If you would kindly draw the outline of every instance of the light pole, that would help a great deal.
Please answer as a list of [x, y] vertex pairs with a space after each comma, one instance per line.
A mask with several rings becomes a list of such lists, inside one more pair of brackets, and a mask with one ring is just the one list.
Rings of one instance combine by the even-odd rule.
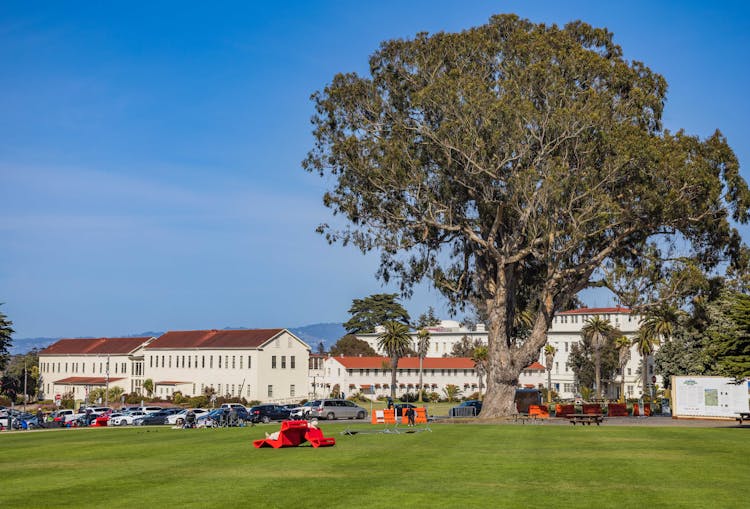
[[108, 407], [108, 397], [109, 381], [110, 367], [109, 362], [110, 364], [110, 358], [108, 354], [106, 363], [105, 380], [105, 406]]
[[24, 413], [26, 412], [27, 394], [27, 362], [25, 358], [24, 360]]

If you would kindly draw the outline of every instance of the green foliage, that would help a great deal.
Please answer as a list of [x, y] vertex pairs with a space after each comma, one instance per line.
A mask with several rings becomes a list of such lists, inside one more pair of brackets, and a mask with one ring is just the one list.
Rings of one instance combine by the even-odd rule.
[[384, 331], [379, 335], [378, 346], [391, 360], [391, 383], [390, 385], [391, 397], [395, 399], [396, 383], [396, 376], [398, 364], [398, 359], [406, 354], [411, 349], [411, 340], [408, 331], [408, 327], [402, 323], [392, 321], [384, 323]]
[[347, 334], [341, 338], [331, 347], [330, 352], [331, 356], [377, 356], [377, 352], [365, 341], [358, 339], [354, 334]]
[[209, 399], [204, 395], [199, 396], [194, 396], [187, 399], [187, 407], [192, 408], [208, 408], [210, 404]]
[[482, 346], [482, 342], [480, 340], [476, 339], [472, 341], [468, 336], [464, 335], [458, 342], [455, 342], [451, 350], [451, 357], [472, 357], [476, 349]]
[[[414, 38], [384, 41], [370, 59], [369, 75], [337, 74], [324, 90], [313, 95], [315, 144], [303, 167], [332, 181], [323, 203], [349, 222], [339, 230], [323, 224], [319, 229], [329, 241], [354, 245], [364, 252], [379, 250], [382, 257], [378, 275], [384, 282], [396, 277], [403, 295], [427, 277], [457, 310], [473, 302], [490, 318], [488, 393], [483, 415], [500, 415], [514, 411], [510, 388], [524, 367], [538, 358], [553, 316], [584, 288], [602, 284], [614, 289], [628, 306], [691, 295], [705, 283], [704, 273], [728, 265], [731, 270], [749, 259], [734, 222], [747, 223], [750, 195], [735, 156], [720, 131], [703, 140], [685, 133], [662, 130], [661, 120], [667, 87], [665, 79], [640, 62], [625, 59], [611, 32], [576, 21], [562, 27], [535, 23], [510, 15], [497, 15], [486, 24], [457, 33], [417, 34]], [[535, 321], [525, 334], [518, 334], [516, 315], [530, 308]]]
[[4, 313], [0, 312], [0, 372], [4, 371], [9, 360], [9, 349], [12, 345], [12, 335], [15, 331], [12, 327], [13, 322], [9, 320]]
[[60, 408], [69, 409], [75, 409], [75, 399], [73, 391], [62, 393], [60, 403]]
[[387, 322], [392, 321], [408, 324], [410, 319], [408, 313], [396, 299], [397, 294], [375, 294], [363, 299], [354, 299], [351, 308], [348, 310], [352, 318], [342, 325], [350, 334], [365, 333], [374, 333], [377, 326], [383, 325]]
[[153, 395], [154, 389], [154, 383], [152, 379], [148, 378], [144, 380], [142, 388], [147, 392], [147, 394], [149, 397]]
[[462, 389], [458, 385], [452, 384], [447, 384], [443, 389], [443, 393], [444, 393], [448, 401], [451, 402], [457, 401], [460, 396]]
[[435, 314], [435, 309], [431, 306], [429, 306], [427, 312], [420, 315], [415, 325], [415, 329], [422, 329], [435, 326], [440, 325], [441, 321]]
[[672, 375], [708, 375], [729, 376], [739, 380], [750, 376], [750, 296], [733, 290], [722, 282], [717, 281], [712, 290], [695, 300], [692, 312], [689, 316], [682, 315], [678, 320], [673, 332], [673, 338], [661, 346], [654, 356], [656, 371], [663, 376], [668, 387]]
[[[576, 376], [581, 392], [585, 388], [593, 391], [596, 386], [597, 374], [596, 362], [597, 350], [594, 345], [594, 339], [591, 334], [583, 335], [581, 341], [572, 345], [568, 361], [571, 369]], [[611, 327], [607, 330], [603, 330], [601, 338], [597, 339], [600, 345], [598, 351], [600, 366], [600, 386], [603, 387], [613, 379], [618, 368], [619, 355], [615, 343], [617, 338], [622, 336], [621, 332]]]

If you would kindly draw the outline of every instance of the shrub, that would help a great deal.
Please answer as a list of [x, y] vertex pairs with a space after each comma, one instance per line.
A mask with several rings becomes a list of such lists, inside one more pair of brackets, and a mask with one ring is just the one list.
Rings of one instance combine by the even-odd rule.
[[187, 406], [197, 408], [206, 408], [209, 403], [209, 398], [205, 395], [196, 396], [187, 398]]

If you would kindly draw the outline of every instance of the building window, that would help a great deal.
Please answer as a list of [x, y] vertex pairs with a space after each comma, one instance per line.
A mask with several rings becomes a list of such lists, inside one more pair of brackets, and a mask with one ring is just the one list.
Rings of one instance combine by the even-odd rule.
[[273, 385], [268, 385], [267, 388], [267, 393], [268, 397], [273, 397]]
[[292, 338], [290, 337], [288, 338], [287, 347], [290, 348], [292, 347]]
[[164, 368], [165, 366], [165, 357], [163, 354], [161, 357], [161, 367]]
[[292, 384], [290, 386], [290, 396], [293, 397], [295, 396], [295, 386], [296, 385]]
[[247, 362], [247, 369], [251, 369], [251, 356], [248, 355]]
[[247, 397], [250, 397], [251, 395], [251, 389], [250, 385], [248, 385], [246, 391]]
[[225, 355], [225, 369], [229, 369], [229, 356], [227, 355]]
[[192, 357], [188, 356], [188, 368], [191, 368], [192, 367], [191, 362], [191, 358]]
[[150, 356], [149, 359], [150, 360], [149, 365], [150, 368], [153, 368], [153, 357]]
[[271, 365], [272, 369], [275, 369], [276, 367], [277, 362], [276, 361], [277, 357], [275, 355], [271, 357]]
[[627, 387], [627, 391], [628, 395], [632, 395], [634, 391], [634, 387], [632, 385], [628, 385]]
[[243, 369], [243, 356], [239, 356], [239, 369]]
[[281, 347], [280, 346], [280, 343], [278, 337], [274, 342], [274, 346], [277, 348]]
[[282, 369], [286, 369], [286, 356], [281, 356], [281, 367]]
[[296, 367], [296, 361], [295, 356], [290, 356], [290, 367], [291, 369], [295, 369]]
[[236, 365], [235, 367], [236, 360], [236, 356], [232, 356], [232, 369], [235, 369]]
[[205, 355], [204, 355], [202, 356], [201, 357], [201, 368], [205, 368]]
[[217, 391], [219, 396], [222, 396], [222, 392], [221, 394], [222, 388], [222, 384], [218, 384], [218, 388]]
[[221, 369], [222, 367], [222, 358], [220, 355], [216, 357], [218, 357], [218, 368]]
[[632, 374], [632, 370], [631, 368], [627, 368], [627, 374], [630, 376]]
[[212, 369], [213, 367], [213, 358], [212, 354], [209, 358], [209, 369]]

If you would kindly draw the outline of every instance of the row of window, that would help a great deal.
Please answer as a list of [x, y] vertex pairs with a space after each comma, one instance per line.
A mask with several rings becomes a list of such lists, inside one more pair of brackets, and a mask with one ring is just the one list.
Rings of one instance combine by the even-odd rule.
[[[287, 356], [280, 356], [280, 369], [287, 369]], [[296, 356], [289, 356], [289, 369], [296, 369]], [[271, 356], [271, 368], [276, 369], [278, 365], [277, 362], [277, 356], [273, 355], [275, 356]]]
[[[40, 367], [42, 372], [55, 373], [77, 373], [86, 374], [86, 362], [42, 362]], [[92, 362], [89, 374], [127, 374], [127, 362], [115, 362], [111, 363], [103, 362]], [[135, 376], [142, 375], [143, 365], [139, 362], [131, 363], [131, 374]]]
[[[174, 367], [186, 369], [204, 369], [208, 366], [209, 370], [214, 368], [214, 356], [199, 355], [174, 355]], [[240, 369], [252, 369], [252, 358], [250, 355], [246, 356], [226, 355], [216, 355], [216, 364], [219, 369]], [[173, 368], [173, 355], [153, 355], [149, 357], [149, 368]]]
[[[554, 323], [559, 323], [564, 324], [571, 323], [575, 324], [580, 322], [585, 324], [588, 320], [598, 316], [603, 320], [610, 321], [612, 317], [610, 314], [596, 315], [578, 315], [575, 314], [571, 315], [556, 315], [554, 318]], [[616, 314], [613, 317], [616, 323], [619, 323], [621, 316], [622, 315]], [[632, 322], [634, 318], [633, 315], [627, 314], [627, 322]]]

